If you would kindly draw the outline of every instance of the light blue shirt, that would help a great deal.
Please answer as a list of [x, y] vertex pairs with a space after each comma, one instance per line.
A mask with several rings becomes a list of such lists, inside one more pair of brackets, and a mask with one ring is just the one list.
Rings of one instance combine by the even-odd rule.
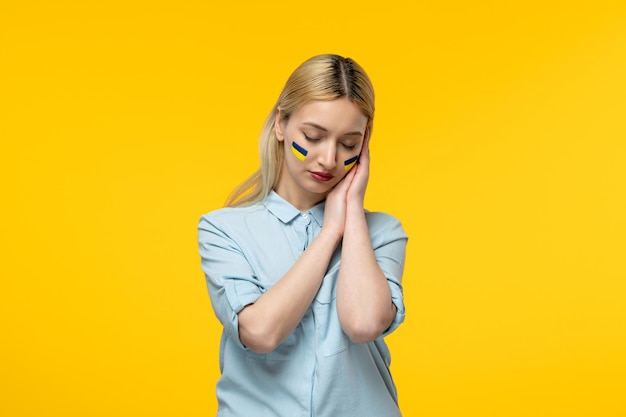
[[198, 225], [201, 261], [214, 311], [223, 326], [220, 354], [221, 376], [216, 386], [219, 417], [348, 417], [399, 417], [396, 389], [389, 370], [390, 354], [383, 337], [397, 328], [404, 319], [405, 311], [400, 280], [403, 270], [407, 237], [399, 221], [384, 213], [365, 212], [376, 259], [387, 279], [397, 314], [391, 326], [374, 342], [359, 344], [352, 342], [342, 330], [336, 311], [336, 291], [341, 251], [340, 245], [333, 255], [318, 293], [299, 324], [286, 340], [273, 351], [265, 354], [256, 353], [243, 346], [239, 338], [237, 313], [247, 305], [253, 303], [285, 274], [320, 231], [324, 217], [324, 202], [305, 212], [301, 212], [272, 191], [264, 201], [247, 207], [223, 208], [202, 216]]

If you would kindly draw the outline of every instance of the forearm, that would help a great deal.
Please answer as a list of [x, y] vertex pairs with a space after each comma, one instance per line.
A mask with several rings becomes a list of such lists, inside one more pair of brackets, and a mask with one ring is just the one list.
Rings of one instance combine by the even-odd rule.
[[386, 278], [376, 260], [371, 241], [362, 204], [349, 204], [346, 219], [344, 235], [342, 245], [342, 253], [337, 292], [337, 310], [343, 330], [354, 342], [367, 342], [376, 339], [390, 324], [395, 316], [396, 309], [391, 300], [391, 295]]
[[240, 339], [242, 343], [253, 351], [262, 352], [267, 352], [272, 350], [286, 338], [295, 328], [301, 320], [314, 298], [324, 277], [331, 257], [340, 239], [339, 235], [322, 230], [287, 273], [272, 287], [266, 292], [253, 304], [247, 306], [238, 314]]

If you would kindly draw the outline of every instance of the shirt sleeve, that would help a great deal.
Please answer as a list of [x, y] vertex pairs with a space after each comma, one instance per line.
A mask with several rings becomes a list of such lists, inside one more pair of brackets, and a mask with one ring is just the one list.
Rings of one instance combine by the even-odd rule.
[[201, 217], [198, 227], [199, 250], [201, 258], [201, 266], [204, 273], [213, 309], [217, 317], [223, 326], [227, 335], [243, 349], [246, 349], [239, 339], [238, 322], [237, 314], [247, 305], [254, 303], [262, 294], [262, 290], [245, 255], [233, 234], [228, 232], [226, 227], [218, 221], [220, 217], [209, 214]]
[[404, 321], [406, 313], [403, 294], [403, 288], [401, 282], [404, 269], [406, 246], [408, 238], [399, 221], [392, 216], [381, 213], [368, 213], [368, 224], [375, 256], [377, 262], [386, 277], [390, 289], [392, 301], [397, 309], [395, 318], [389, 327], [384, 331], [382, 336], [386, 336], [395, 330]]

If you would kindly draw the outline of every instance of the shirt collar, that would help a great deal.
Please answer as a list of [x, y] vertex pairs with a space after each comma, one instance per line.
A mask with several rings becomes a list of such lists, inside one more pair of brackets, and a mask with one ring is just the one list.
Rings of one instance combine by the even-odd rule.
[[[263, 202], [266, 208], [275, 216], [284, 223], [288, 223], [290, 222], [302, 213], [296, 208], [280, 196], [273, 190], [272, 190]], [[308, 211], [321, 228], [324, 217], [325, 200], [313, 207]]]

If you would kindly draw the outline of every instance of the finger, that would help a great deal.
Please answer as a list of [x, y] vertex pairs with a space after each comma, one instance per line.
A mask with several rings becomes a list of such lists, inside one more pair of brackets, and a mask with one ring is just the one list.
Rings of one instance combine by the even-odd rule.
[[354, 178], [354, 172], [353, 174], [354, 169], [353, 169], [347, 173], [333, 188], [331, 192], [331, 193], [335, 194], [342, 193], [346, 193], [352, 182], [353, 176]]
[[356, 174], [358, 166], [358, 164], [356, 164], [344, 177], [343, 181], [348, 183], [348, 185], [351, 183]]
[[370, 151], [369, 147], [370, 141], [369, 131], [366, 131], [359, 159], [359, 163], [362, 163], [365, 158], [365, 162], [369, 162]]

